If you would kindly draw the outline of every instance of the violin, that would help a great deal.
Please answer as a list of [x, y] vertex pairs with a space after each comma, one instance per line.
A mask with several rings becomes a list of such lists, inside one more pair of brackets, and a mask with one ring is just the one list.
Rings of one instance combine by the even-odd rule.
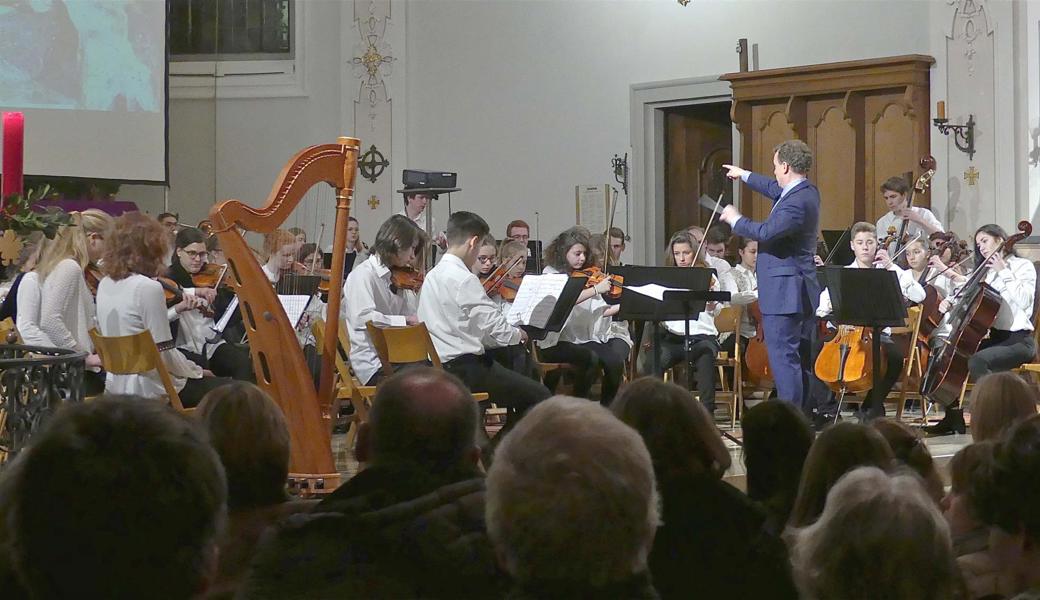
[[768, 359], [768, 352], [765, 344], [763, 320], [758, 301], [756, 301], [747, 306], [746, 311], [756, 325], [756, 335], [748, 341], [744, 358], [748, 380], [760, 388], [765, 381], [772, 380]]
[[599, 267], [589, 267], [584, 269], [571, 272], [571, 277], [585, 277], [588, 279], [585, 284], [585, 288], [593, 287], [605, 280], [610, 281], [611, 286], [609, 290], [605, 295], [613, 299], [618, 299], [622, 295], [624, 280], [623, 276], [603, 272]]
[[[180, 303], [184, 298], [183, 288], [172, 279], [164, 276], [159, 276], [154, 279], [159, 282], [163, 289], [167, 308], [170, 308]], [[210, 306], [204, 304], [195, 308], [203, 315], [212, 318], [215, 314]]]
[[509, 273], [519, 264], [526, 259], [522, 256], [517, 256], [510, 262], [501, 264], [492, 271], [483, 277], [483, 285], [485, 292], [489, 297], [496, 294], [502, 297], [504, 301], [511, 302], [515, 300], [523, 275], [510, 276]]
[[424, 278], [424, 274], [414, 267], [408, 266], [394, 266], [390, 268], [391, 272], [391, 285], [394, 290], [404, 290], [419, 291], [423, 283]]
[[100, 281], [104, 276], [99, 267], [92, 262], [84, 268], [84, 278], [92, 296], [96, 299], [98, 288]]
[[212, 263], [206, 263], [199, 272], [192, 275], [192, 282], [195, 287], [216, 288], [228, 285], [224, 278], [226, 271], [226, 267]]

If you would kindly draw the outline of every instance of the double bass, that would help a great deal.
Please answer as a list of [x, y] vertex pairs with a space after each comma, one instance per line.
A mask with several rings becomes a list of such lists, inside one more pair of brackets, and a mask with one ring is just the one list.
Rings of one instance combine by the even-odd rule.
[[[947, 407], [957, 402], [968, 379], [968, 359], [977, 352], [993, 324], [1002, 303], [1000, 294], [985, 282], [989, 270], [987, 260], [976, 266], [966, 282], [951, 298], [953, 305], [929, 339], [930, 356], [921, 383], [921, 395]], [[1032, 227], [1029, 221], [1021, 221], [1017, 226], [1019, 233], [1011, 235], [998, 246], [995, 252], [1009, 253], [1018, 242], [1032, 234]]]
[[[936, 171], [936, 161], [934, 157], [927, 155], [920, 159], [919, 164], [924, 171], [915, 182], [908, 199], [905, 211], [911, 211], [913, 207], [913, 203], [917, 193], [925, 193]], [[909, 242], [907, 233], [907, 229], [910, 219], [903, 217], [899, 230], [895, 237], [896, 246], [892, 252], [893, 255], [898, 255]], [[906, 268], [908, 267], [905, 257], [899, 263], [899, 267]], [[887, 245], [881, 247], [888, 249]]]

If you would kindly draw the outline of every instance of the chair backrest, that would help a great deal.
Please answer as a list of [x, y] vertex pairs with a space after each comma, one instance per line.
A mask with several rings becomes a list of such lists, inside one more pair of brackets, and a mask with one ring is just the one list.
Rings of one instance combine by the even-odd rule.
[[370, 321], [366, 325], [368, 333], [379, 356], [385, 373], [389, 375], [393, 373], [392, 364], [415, 363], [419, 362], [430, 361], [435, 368], [442, 368], [441, 362], [425, 324], [421, 322], [417, 324], [403, 327], [386, 327], [377, 325]]
[[734, 332], [739, 332], [743, 311], [743, 306], [735, 305], [731, 305], [723, 308], [715, 318], [714, 323], [719, 334]]
[[103, 366], [108, 373], [119, 375], [144, 374], [153, 370], [157, 371], [172, 406], [180, 412], [192, 412], [194, 409], [184, 409], [171, 377], [149, 330], [145, 330], [138, 333], [124, 336], [103, 336], [94, 327], [89, 333]]

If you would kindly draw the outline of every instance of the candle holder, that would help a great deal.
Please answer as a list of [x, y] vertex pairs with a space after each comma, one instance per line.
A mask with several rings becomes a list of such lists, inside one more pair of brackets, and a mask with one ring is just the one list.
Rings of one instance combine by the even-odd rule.
[[969, 155], [969, 160], [972, 160], [975, 152], [974, 135], [975, 124], [973, 115], [969, 114], [969, 118], [966, 124], [962, 125], [950, 125], [947, 118], [936, 118], [932, 121], [942, 135], [949, 135], [951, 131], [954, 133], [954, 141], [957, 148]]

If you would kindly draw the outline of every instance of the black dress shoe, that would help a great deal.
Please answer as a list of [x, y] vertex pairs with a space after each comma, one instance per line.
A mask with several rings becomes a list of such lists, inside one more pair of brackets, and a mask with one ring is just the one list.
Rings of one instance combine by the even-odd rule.
[[934, 425], [922, 428], [927, 436], [937, 436], [966, 433], [966, 426], [963, 415], [963, 409], [959, 408], [947, 408], [943, 419]]

